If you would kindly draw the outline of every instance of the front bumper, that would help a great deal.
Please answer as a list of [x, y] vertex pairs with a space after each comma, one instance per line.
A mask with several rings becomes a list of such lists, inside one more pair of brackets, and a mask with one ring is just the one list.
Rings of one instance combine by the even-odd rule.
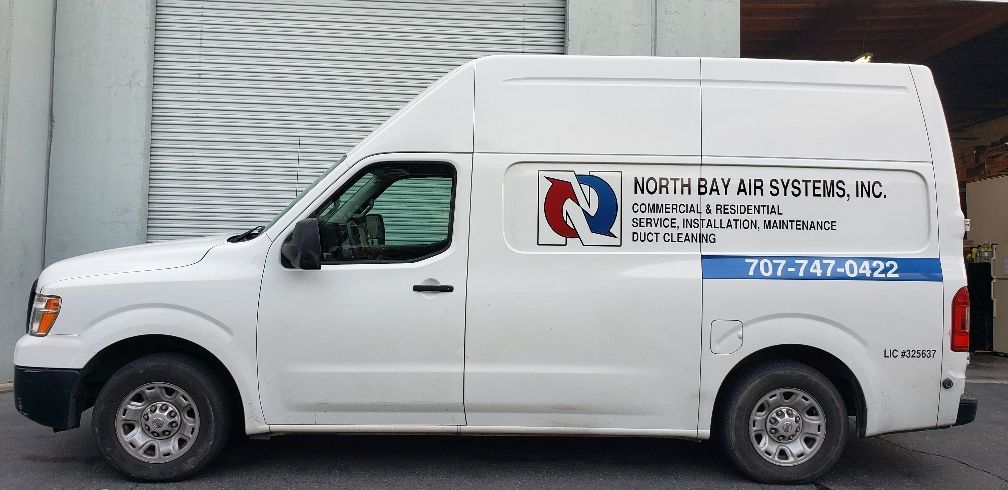
[[35, 422], [50, 427], [55, 431], [65, 430], [80, 427], [80, 415], [83, 410], [79, 409], [78, 396], [79, 391], [80, 371], [73, 369], [39, 368], [15, 366], [14, 381], [15, 404], [18, 411]]
[[978, 404], [978, 399], [973, 395], [965, 392], [960, 398], [960, 399], [956, 422], [953, 424], [956, 426], [967, 424], [973, 422], [976, 416]]

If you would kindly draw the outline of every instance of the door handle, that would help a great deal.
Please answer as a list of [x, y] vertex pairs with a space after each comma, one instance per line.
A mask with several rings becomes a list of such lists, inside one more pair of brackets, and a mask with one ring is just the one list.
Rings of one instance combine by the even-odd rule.
[[413, 291], [418, 292], [453, 292], [455, 288], [451, 285], [439, 285], [423, 284], [419, 284], [412, 287]]

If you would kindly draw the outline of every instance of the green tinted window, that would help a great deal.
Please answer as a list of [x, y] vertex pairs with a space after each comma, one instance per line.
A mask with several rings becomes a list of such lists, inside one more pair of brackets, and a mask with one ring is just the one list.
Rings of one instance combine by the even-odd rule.
[[385, 244], [431, 243], [448, 240], [452, 195], [452, 179], [448, 177], [425, 177], [398, 180], [386, 189], [375, 201], [370, 214], [377, 214], [382, 216], [385, 228]]
[[440, 163], [390, 163], [372, 166], [364, 170], [319, 208], [315, 215], [319, 222], [324, 263], [375, 261], [397, 262], [418, 260], [438, 253], [446, 248], [450, 242], [455, 176], [453, 166]]

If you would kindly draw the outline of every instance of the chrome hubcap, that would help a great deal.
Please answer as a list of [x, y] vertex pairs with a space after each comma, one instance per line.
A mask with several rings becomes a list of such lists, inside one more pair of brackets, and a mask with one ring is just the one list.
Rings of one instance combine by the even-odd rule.
[[199, 427], [199, 413], [190, 396], [183, 390], [171, 384], [158, 382], [144, 385], [134, 390], [121, 403], [116, 416], [116, 424], [117, 438], [127, 452], [137, 459], [149, 463], [165, 463], [178, 458], [190, 448], [198, 435]]
[[772, 390], [760, 399], [751, 413], [749, 428], [751, 441], [754, 447], [764, 459], [778, 466], [792, 466], [800, 464], [811, 458], [822, 445], [826, 434], [825, 418], [821, 407], [815, 399], [803, 391], [789, 388]]
[[151, 438], [158, 439], [168, 438], [176, 433], [180, 426], [179, 420], [180, 416], [176, 407], [172, 404], [168, 402], [156, 402], [148, 406], [141, 417], [143, 420], [143, 429]]
[[772, 438], [778, 442], [784, 443], [793, 440], [800, 434], [802, 423], [797, 411], [790, 407], [783, 407], [775, 410], [772, 414], [767, 417], [766, 424], [766, 430]]

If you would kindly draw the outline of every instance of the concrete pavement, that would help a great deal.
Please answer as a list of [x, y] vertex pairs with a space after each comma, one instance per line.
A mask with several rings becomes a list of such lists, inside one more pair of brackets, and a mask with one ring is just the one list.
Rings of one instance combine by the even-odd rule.
[[[587, 488], [684, 486], [688, 487], [759, 488], [734, 470], [711, 444], [666, 439], [517, 437], [280, 436], [268, 441], [233, 440], [220, 459], [193, 479], [175, 486], [216, 488], [258, 486], [307, 488], [318, 487], [574, 487]], [[977, 357], [973, 365], [988, 368], [967, 388], [980, 399], [978, 418], [973, 424], [956, 428], [851, 440], [844, 455], [832, 472], [808, 488], [919, 487], [1008, 488], [1008, 384], [991, 381], [1008, 379], [1008, 359]], [[81, 429], [56, 434], [27, 420], [14, 410], [12, 393], [0, 395], [0, 488], [123, 488], [148, 487], [123, 480], [103, 462], [94, 445], [88, 418]]]

